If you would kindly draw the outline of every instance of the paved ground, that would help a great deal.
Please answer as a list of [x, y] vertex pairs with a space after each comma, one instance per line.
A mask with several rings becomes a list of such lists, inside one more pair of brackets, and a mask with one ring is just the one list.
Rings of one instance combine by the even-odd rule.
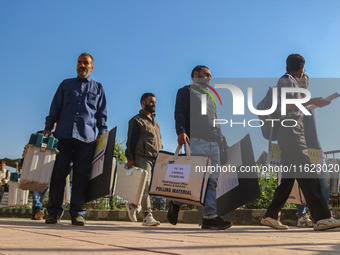
[[302, 229], [294, 227], [286, 231], [277, 231], [264, 226], [236, 226], [224, 231], [201, 230], [198, 225], [190, 224], [179, 224], [175, 226], [164, 223], [157, 227], [142, 227], [140, 222], [136, 223], [119, 221], [88, 221], [85, 227], [72, 226], [68, 220], [63, 220], [57, 225], [47, 225], [42, 221], [32, 221], [28, 219], [0, 218], [0, 254], [85, 254], [89, 253], [96, 254], [217, 254], [303, 254], [340, 254], [340, 228], [323, 232], [317, 232], [310, 229]]

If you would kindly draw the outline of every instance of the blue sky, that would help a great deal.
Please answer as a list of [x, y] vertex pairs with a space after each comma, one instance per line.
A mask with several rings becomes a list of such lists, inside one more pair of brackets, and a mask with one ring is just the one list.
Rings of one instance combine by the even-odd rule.
[[[191, 70], [197, 64], [210, 66], [214, 78], [278, 78], [285, 72], [285, 59], [291, 53], [298, 52], [305, 56], [307, 73], [311, 78], [340, 78], [340, 32], [340, 1], [335, 1], [193, 1], [189, 0], [179, 1], [85, 1], [14, 1], [0, 0], [1, 99], [0, 103], [1, 129], [0, 157], [20, 158], [22, 151], [31, 134], [44, 128], [44, 120], [57, 87], [64, 78], [75, 77], [77, 56], [84, 51], [91, 53], [95, 59], [95, 67], [92, 77], [103, 84], [108, 102], [108, 124], [110, 128], [118, 125], [118, 140], [126, 141], [128, 120], [138, 112], [140, 95], [144, 92], [155, 92], [157, 101], [157, 119], [160, 125], [165, 150], [174, 151], [176, 147], [176, 138], [173, 115], [176, 93], [179, 88], [189, 83]], [[340, 149], [340, 98], [326, 108], [317, 110], [319, 138], [325, 151]], [[256, 157], [268, 147], [259, 130], [236, 129], [224, 128], [223, 132], [231, 145], [250, 131]], [[338, 79], [332, 82], [309, 88], [313, 96], [327, 96], [340, 90]], [[269, 84], [263, 84], [255, 93], [255, 102], [263, 97]], [[228, 104], [233, 105], [230, 97]]]

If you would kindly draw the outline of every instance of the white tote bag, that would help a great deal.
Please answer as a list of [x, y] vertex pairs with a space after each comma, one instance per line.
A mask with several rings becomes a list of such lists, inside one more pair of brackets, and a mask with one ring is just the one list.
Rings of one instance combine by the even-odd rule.
[[181, 146], [177, 147], [175, 154], [164, 151], [160, 151], [156, 159], [152, 172], [149, 194], [160, 196], [189, 204], [200, 205], [204, 205], [207, 187], [209, 179], [210, 173], [201, 171], [203, 169], [207, 169], [211, 162], [207, 156], [192, 156], [188, 143], [186, 145], [186, 154], [179, 154]]

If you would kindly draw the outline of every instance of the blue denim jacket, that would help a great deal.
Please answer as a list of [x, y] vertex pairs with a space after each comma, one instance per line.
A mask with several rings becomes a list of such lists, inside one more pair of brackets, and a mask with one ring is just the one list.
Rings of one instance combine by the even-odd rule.
[[78, 78], [66, 79], [60, 84], [55, 94], [51, 105], [49, 114], [46, 118], [45, 130], [51, 130], [56, 121], [57, 125], [55, 132], [55, 137], [59, 139], [69, 139], [74, 138], [87, 143], [93, 142], [95, 139], [95, 127], [96, 125], [101, 136], [107, 129], [107, 110], [105, 94], [102, 85], [89, 77], [84, 79], [77, 77]]

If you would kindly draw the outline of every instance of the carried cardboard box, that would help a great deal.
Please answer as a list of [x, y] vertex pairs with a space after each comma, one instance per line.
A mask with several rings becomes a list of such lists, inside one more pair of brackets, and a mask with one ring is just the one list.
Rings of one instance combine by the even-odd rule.
[[125, 163], [119, 161], [117, 168], [117, 173], [116, 180], [117, 178], [115, 189], [115, 194], [136, 205], [141, 204], [142, 197], [144, 192], [145, 186], [146, 181], [148, 176], [148, 172], [141, 168], [135, 167], [128, 169]]
[[57, 148], [58, 140], [52, 136], [45, 137], [42, 133], [38, 133], [36, 134], [32, 134], [29, 143], [25, 147], [24, 156], [24, 160], [21, 172], [21, 177], [19, 182], [19, 186], [21, 189], [34, 191], [35, 192], [42, 192], [46, 190], [49, 185], [55, 161], [58, 152]]
[[8, 182], [9, 187], [8, 198], [8, 206], [13, 207], [22, 207], [27, 206], [28, 202], [28, 198], [29, 192], [28, 190], [23, 190], [19, 188], [18, 182], [14, 182], [10, 181], [11, 182]]

